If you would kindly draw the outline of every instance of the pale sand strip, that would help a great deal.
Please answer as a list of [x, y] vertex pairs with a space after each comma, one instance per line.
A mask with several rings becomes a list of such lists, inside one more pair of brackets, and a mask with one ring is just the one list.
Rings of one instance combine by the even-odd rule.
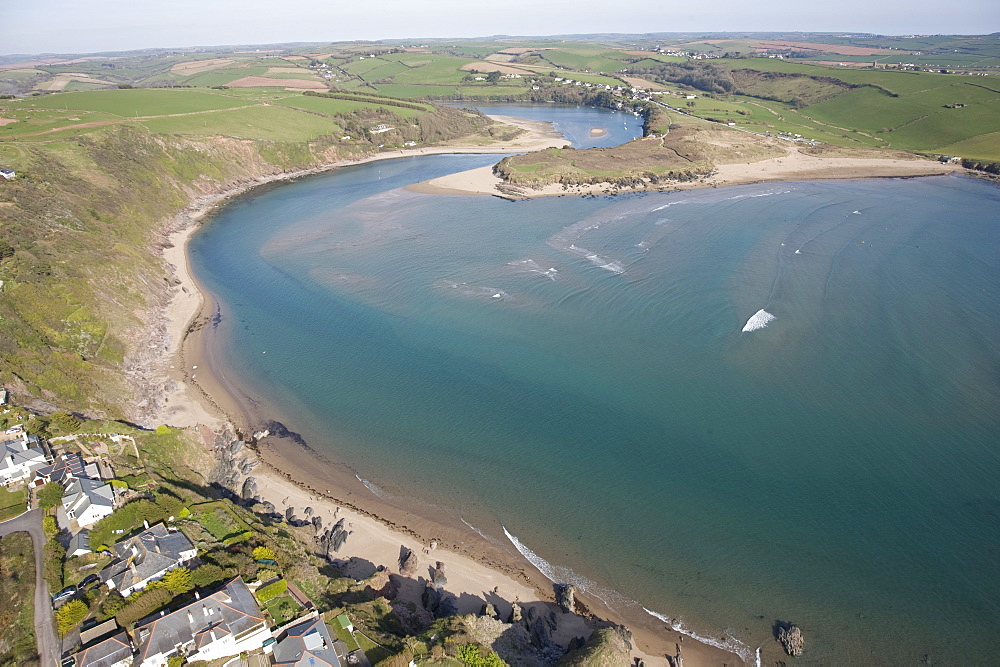
[[[877, 178], [882, 177], [909, 177], [946, 174], [962, 170], [962, 166], [927, 160], [870, 159], [850, 157], [818, 157], [799, 152], [797, 147], [792, 147], [788, 155], [756, 162], [724, 165], [718, 166], [715, 174], [699, 181], [660, 185], [649, 189], [683, 190], [777, 181]], [[488, 194], [500, 196], [510, 196], [497, 188], [505, 182], [493, 173], [491, 166], [445, 176], [408, 186], [409, 191], [445, 194]], [[608, 182], [599, 184], [564, 187], [560, 184], [553, 184], [538, 188], [519, 187], [519, 196], [528, 197], [551, 196], [570, 194], [601, 194], [623, 191], [614, 189]]]

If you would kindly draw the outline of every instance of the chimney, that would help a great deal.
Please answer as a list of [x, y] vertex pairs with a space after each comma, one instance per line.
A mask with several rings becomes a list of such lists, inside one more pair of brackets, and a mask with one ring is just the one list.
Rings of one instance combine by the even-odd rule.
[[193, 625], [194, 623], [194, 619], [193, 615], [189, 609], [186, 613], [189, 624]]
[[195, 594], [195, 596], [196, 600], [200, 600], [200, 595], [198, 591], [196, 589]]
[[143, 521], [144, 527], [147, 531], [150, 527], [150, 526], [147, 520], [145, 520]]

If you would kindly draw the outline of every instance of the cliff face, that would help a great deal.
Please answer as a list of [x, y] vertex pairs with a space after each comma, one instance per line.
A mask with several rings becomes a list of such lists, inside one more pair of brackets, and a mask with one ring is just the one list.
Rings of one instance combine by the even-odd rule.
[[[326, 136], [307, 143], [279, 142], [218, 137], [200, 138], [155, 134], [140, 127], [113, 125], [67, 139], [3, 144], [5, 158], [16, 153], [17, 179], [0, 182], [0, 383], [12, 389], [21, 402], [45, 410], [48, 402], [96, 416], [127, 417], [134, 392], [125, 372], [142, 362], [142, 352], [165, 342], [150, 336], [151, 315], [167, 303], [170, 277], [160, 256], [173, 218], [202, 195], [224, 192], [259, 179], [315, 167], [377, 151], [377, 147], [364, 138], [345, 146]], [[435, 140], [488, 131], [489, 119], [453, 109], [441, 109], [420, 120]], [[359, 124], [391, 119], [391, 112], [376, 110], [357, 115]]]

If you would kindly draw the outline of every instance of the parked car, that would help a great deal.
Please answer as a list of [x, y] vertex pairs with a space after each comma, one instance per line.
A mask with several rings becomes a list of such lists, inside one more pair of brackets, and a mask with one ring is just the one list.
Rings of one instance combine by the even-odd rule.
[[91, 574], [84, 578], [77, 586], [78, 590], [89, 590], [92, 585], [96, 583], [96, 584], [100, 585], [101, 581], [99, 576], [96, 574]]
[[53, 604], [57, 604], [66, 600], [67, 600], [75, 595], [77, 591], [77, 586], [69, 586], [56, 593], [53, 597]]

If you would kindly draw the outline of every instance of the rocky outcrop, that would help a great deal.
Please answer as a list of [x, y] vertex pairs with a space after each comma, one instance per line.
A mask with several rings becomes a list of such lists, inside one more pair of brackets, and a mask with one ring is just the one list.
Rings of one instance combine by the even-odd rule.
[[555, 587], [556, 601], [564, 613], [572, 614], [576, 614], [575, 597], [575, 587], [571, 584], [557, 584]]
[[634, 663], [631, 657], [632, 645], [630, 635], [627, 629], [621, 626], [596, 629], [582, 648], [567, 653], [558, 664], [562, 666], [609, 667], [633, 667]]
[[455, 596], [445, 591], [436, 589], [432, 584], [428, 582], [422, 594], [421, 601], [425, 609], [434, 615], [435, 618], [441, 618], [458, 614], [458, 602]]
[[241, 497], [246, 501], [250, 501], [256, 499], [259, 493], [257, 482], [254, 477], [247, 477], [242, 486]]
[[413, 578], [417, 573], [419, 565], [417, 554], [411, 550], [405, 547], [401, 547], [400, 555], [398, 563], [399, 568], [399, 572], [403, 577]]
[[346, 540], [349, 534], [344, 527], [344, 519], [340, 519], [333, 527], [329, 529], [316, 539], [318, 545], [317, 549], [321, 555], [329, 560], [333, 560]]
[[681, 646], [679, 643], [675, 645], [676, 651], [676, 655], [672, 656], [668, 654], [665, 655], [668, 663], [669, 667], [683, 667], [683, 660]]
[[777, 639], [789, 656], [798, 656], [802, 654], [804, 645], [804, 639], [801, 631], [799, 627], [790, 623], [780, 623], [777, 632]]
[[431, 572], [431, 583], [435, 589], [440, 590], [447, 584], [447, 578], [444, 571], [445, 567], [444, 563], [438, 561]]

